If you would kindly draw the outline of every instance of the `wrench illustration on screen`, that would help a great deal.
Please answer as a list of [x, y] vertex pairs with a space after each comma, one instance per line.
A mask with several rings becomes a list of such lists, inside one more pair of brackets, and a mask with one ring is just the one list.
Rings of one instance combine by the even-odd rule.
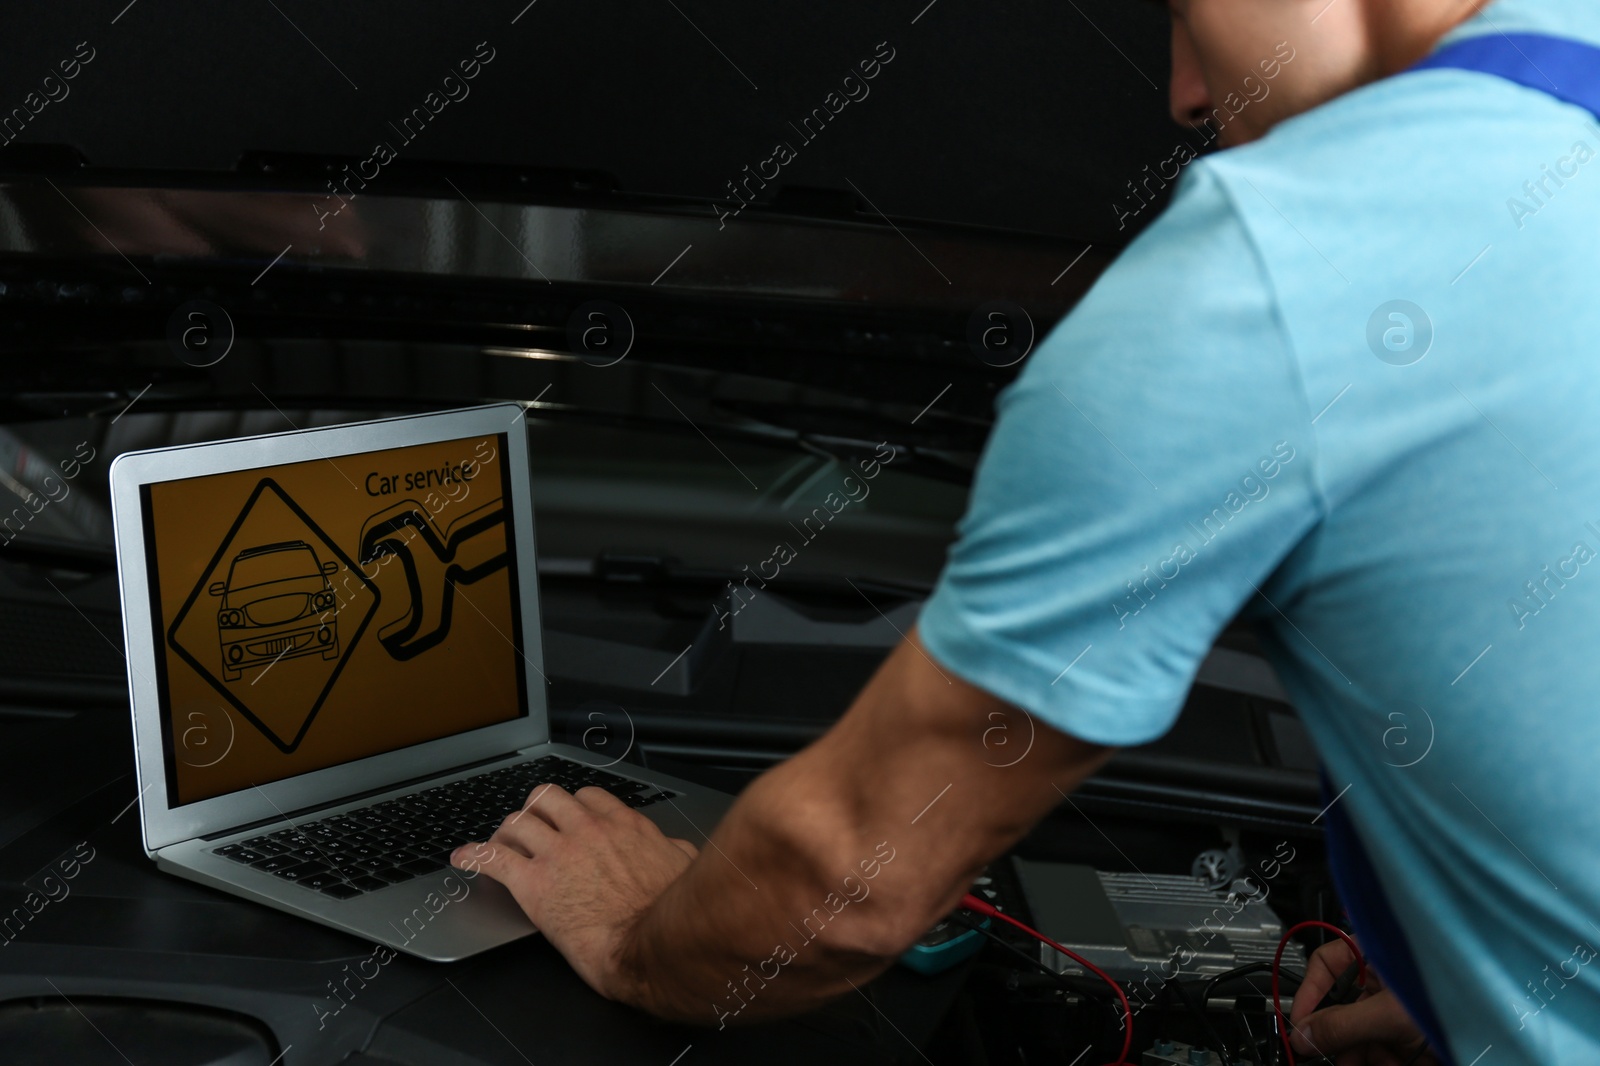
[[505, 504], [500, 499], [463, 513], [443, 527], [421, 503], [408, 498], [368, 518], [359, 541], [359, 559], [364, 567], [390, 557], [400, 560], [409, 593], [406, 612], [378, 629], [378, 639], [394, 660], [408, 660], [443, 641], [448, 636], [457, 587], [473, 584], [509, 563]]

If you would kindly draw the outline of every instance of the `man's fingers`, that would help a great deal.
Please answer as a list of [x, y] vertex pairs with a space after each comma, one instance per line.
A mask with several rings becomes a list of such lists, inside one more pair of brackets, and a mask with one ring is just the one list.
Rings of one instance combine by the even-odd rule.
[[670, 842], [678, 847], [683, 851], [692, 859], [698, 856], [699, 852], [699, 848], [691, 842], [685, 839], [677, 838], [669, 838]]
[[1420, 1032], [1391, 993], [1381, 993], [1353, 1004], [1327, 1007], [1298, 1024], [1291, 1033], [1291, 1044], [1298, 1053], [1330, 1056], [1369, 1044], [1398, 1044], [1418, 1041]]
[[1319, 947], [1308, 960], [1304, 981], [1295, 992], [1293, 1008], [1290, 1013], [1290, 1022], [1296, 1024], [1309, 1015], [1333, 987], [1340, 975], [1354, 959], [1354, 954], [1342, 939], [1336, 939]]
[[555, 784], [539, 784], [534, 786], [519, 812], [515, 812], [509, 817], [525, 820], [531, 816], [540, 819], [559, 830], [570, 826], [575, 816], [581, 816], [587, 809], [570, 794]]
[[550, 851], [558, 832], [552, 825], [542, 819], [523, 812], [514, 812], [502, 822], [488, 840], [491, 845], [507, 846], [526, 857], [532, 857]]
[[450, 861], [451, 866], [473, 874], [481, 872], [504, 884], [516, 864], [529, 861], [527, 856], [519, 854], [509, 847], [487, 842], [472, 842], [460, 846], [452, 853]]
[[583, 806], [597, 815], [614, 813], [619, 810], [630, 810], [625, 803], [607, 790], [596, 786], [587, 786], [574, 793], [574, 798]]

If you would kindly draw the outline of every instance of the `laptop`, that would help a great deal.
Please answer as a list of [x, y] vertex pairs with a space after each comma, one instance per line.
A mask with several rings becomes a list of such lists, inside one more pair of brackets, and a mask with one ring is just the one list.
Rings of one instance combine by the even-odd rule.
[[536, 783], [603, 787], [674, 835], [702, 843], [731, 800], [724, 794], [621, 761], [633, 740], [630, 722], [591, 724], [580, 747], [552, 742], [542, 650], [528, 444], [522, 406], [504, 404], [120, 455], [110, 473], [144, 848], [163, 870], [429, 960], [455, 961], [535, 931], [507, 890], [487, 877], [449, 867], [448, 856], [461, 843], [487, 840], [505, 817], [522, 809]]

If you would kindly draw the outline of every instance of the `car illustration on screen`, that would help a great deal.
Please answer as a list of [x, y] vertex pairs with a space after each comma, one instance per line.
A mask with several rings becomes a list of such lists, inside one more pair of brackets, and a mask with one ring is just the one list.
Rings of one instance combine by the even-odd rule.
[[230, 682], [239, 679], [244, 668], [312, 654], [331, 660], [338, 658], [337, 599], [328, 578], [340, 568], [335, 561], [320, 562], [314, 550], [303, 540], [258, 545], [240, 551], [230, 563], [227, 580], [214, 582], [207, 588], [210, 595], [222, 598], [217, 614], [223, 677]]

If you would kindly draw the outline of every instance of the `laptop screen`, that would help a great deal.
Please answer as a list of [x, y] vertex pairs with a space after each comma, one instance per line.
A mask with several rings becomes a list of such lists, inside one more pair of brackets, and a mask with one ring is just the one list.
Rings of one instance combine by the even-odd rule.
[[490, 435], [146, 484], [142, 494], [166, 769], [173, 807], [517, 718], [528, 712], [505, 434]]

